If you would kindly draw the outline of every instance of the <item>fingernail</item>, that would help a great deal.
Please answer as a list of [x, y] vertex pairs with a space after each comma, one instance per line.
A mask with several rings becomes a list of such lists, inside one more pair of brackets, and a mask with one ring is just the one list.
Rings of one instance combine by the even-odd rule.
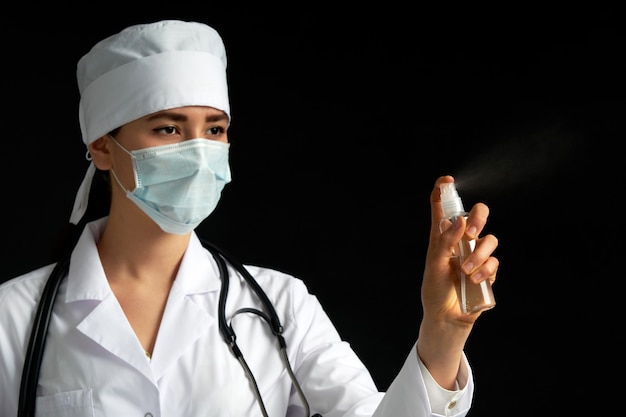
[[476, 237], [477, 232], [477, 228], [474, 226], [470, 226], [467, 230], [467, 234], [472, 237]]

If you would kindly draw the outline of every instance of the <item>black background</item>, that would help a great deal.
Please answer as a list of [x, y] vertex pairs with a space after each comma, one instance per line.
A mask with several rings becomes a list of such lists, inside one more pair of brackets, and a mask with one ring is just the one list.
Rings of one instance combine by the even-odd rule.
[[421, 316], [419, 289], [430, 223], [428, 195], [437, 176], [453, 174], [466, 208], [481, 200], [493, 210], [486, 230], [499, 238], [500, 273], [494, 289], [498, 305], [480, 318], [466, 346], [476, 379], [475, 406], [469, 416], [498, 416], [507, 413], [546, 415], [575, 407], [605, 405], [606, 398], [596, 396], [609, 387], [599, 375], [617, 370], [621, 343], [617, 341], [623, 271], [616, 266], [623, 233], [621, 160], [624, 125], [624, 32], [616, 10], [566, 9], [431, 9], [386, 5], [380, 10], [342, 12], [304, 4], [298, 9], [196, 6], [170, 5], [167, 11], [148, 8], [130, 14], [108, 4], [83, 12], [27, 10], [0, 28], [4, 41], [3, 78], [5, 126], [2, 146], [3, 214], [7, 229], [0, 282], [49, 262], [52, 244], [69, 218], [75, 194], [87, 166], [77, 118], [76, 62], [95, 42], [132, 24], [167, 18], [204, 21], [219, 30], [227, 46], [232, 118], [230, 133], [233, 177], [216, 212], [199, 227], [199, 232], [249, 262], [273, 267], [301, 277], [318, 296], [342, 334], [370, 368], [381, 390], [388, 386], [415, 341]]

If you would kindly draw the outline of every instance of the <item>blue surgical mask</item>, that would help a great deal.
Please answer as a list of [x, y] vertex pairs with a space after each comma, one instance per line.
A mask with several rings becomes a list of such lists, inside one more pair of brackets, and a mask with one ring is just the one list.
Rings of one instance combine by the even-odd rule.
[[166, 232], [180, 235], [185, 234], [196, 228], [201, 222], [211, 214], [218, 204], [221, 193], [225, 185], [230, 182], [231, 176], [228, 158], [229, 152], [229, 144], [202, 138], [192, 139], [177, 143], [129, 151], [123, 147], [111, 136], [112, 140], [132, 158], [135, 181], [135, 190], [129, 191], [124, 187], [113, 170], [111, 172], [116, 181], [130, 199]]

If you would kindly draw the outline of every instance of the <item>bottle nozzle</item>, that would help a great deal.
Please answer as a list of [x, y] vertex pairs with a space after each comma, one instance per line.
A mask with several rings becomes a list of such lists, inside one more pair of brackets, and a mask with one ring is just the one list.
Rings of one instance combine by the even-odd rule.
[[440, 185], [441, 206], [443, 211], [444, 218], [452, 218], [461, 215], [467, 214], [464, 209], [462, 201], [456, 189], [455, 183], [444, 183]]

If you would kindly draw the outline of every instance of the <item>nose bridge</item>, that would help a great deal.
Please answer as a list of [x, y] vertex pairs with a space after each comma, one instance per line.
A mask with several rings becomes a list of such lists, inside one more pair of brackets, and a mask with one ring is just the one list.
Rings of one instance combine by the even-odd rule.
[[205, 136], [206, 124], [205, 115], [200, 112], [190, 112], [187, 118], [183, 124], [183, 136], [185, 140], [193, 139], [197, 138], [201, 138]]
[[190, 123], [189, 125], [184, 128], [183, 135], [183, 139], [185, 140], [189, 140], [203, 137], [204, 135], [204, 126], [197, 124]]

